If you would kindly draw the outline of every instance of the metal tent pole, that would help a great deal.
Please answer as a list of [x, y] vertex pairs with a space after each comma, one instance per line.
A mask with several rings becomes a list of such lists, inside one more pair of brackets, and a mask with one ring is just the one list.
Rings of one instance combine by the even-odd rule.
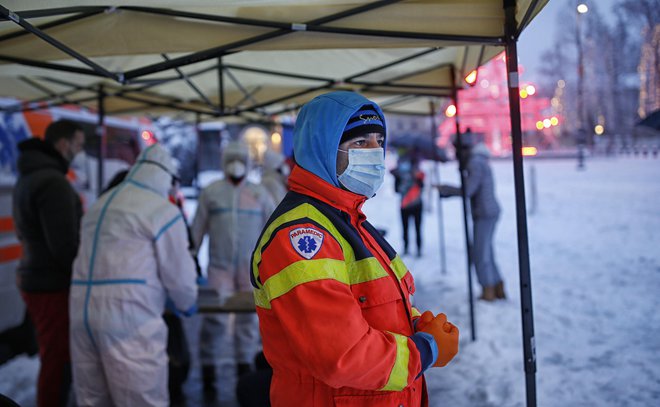
[[202, 141], [200, 128], [201, 122], [201, 115], [196, 113], [195, 126], [195, 131], [197, 146], [196, 144], [194, 167], [194, 178], [193, 182], [195, 187], [197, 196], [198, 196], [201, 190], [201, 186], [199, 182], [200, 161], [202, 148], [201, 145]]
[[98, 124], [96, 130], [98, 138], [98, 159], [97, 196], [100, 196], [104, 188], [104, 159], [106, 152], [106, 140], [104, 123], [105, 115], [105, 93], [104, 86], [100, 85], [98, 89]]
[[[468, 202], [466, 190], [467, 164], [459, 148], [457, 151], [457, 157], [459, 161], [459, 170], [461, 182], [461, 191], [463, 210], [464, 229], [466, 244], [467, 266], [468, 294], [468, 300], [470, 317], [471, 337], [472, 341], [476, 341], [476, 326], [475, 321], [472, 276], [472, 266], [473, 262], [472, 247], [472, 239], [470, 229], [470, 222], [468, 218]], [[459, 116], [460, 118], [460, 110], [458, 106], [458, 93], [456, 87], [456, 72], [452, 68], [452, 80], [454, 88], [452, 92], [452, 100], [456, 109], [455, 119], [456, 133], [456, 143], [461, 144], [460, 138], [461, 136]]]
[[[442, 204], [442, 199], [438, 198], [438, 217], [439, 239], [440, 250], [441, 270], [442, 275], [447, 273], [446, 260], [446, 255], [444, 233], [444, 228]], [[435, 118], [435, 114], [436, 108], [435, 104], [431, 99], [430, 104], [431, 126], [431, 135], [433, 146], [436, 147], [437, 137], [437, 126]], [[434, 160], [434, 167], [435, 181], [439, 186], [441, 182], [439, 164], [438, 160]], [[434, 149], [434, 158], [439, 158], [435, 156], [436, 150]]]
[[508, 81], [514, 173], [517, 227], [522, 323], [524, 362], [526, 385], [526, 398], [528, 407], [536, 407], [536, 385], [535, 381], [536, 367], [535, 344], [533, 317], [533, 310], [527, 228], [522, 147], [522, 138], [517, 51], [517, 43], [515, 14], [516, 4], [515, 0], [504, 0], [504, 6], [506, 19], [505, 28], [507, 76]]

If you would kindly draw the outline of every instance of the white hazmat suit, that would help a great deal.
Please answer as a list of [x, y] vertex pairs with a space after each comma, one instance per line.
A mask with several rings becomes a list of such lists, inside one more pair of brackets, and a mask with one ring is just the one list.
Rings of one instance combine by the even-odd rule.
[[82, 219], [80, 248], [74, 266], [70, 296], [70, 334], [74, 389], [78, 406], [169, 406], [168, 384], [167, 328], [162, 316], [168, 298], [178, 310], [192, 313], [196, 307], [197, 291], [195, 265], [189, 251], [185, 224], [179, 209], [167, 200], [167, 195], [175, 169], [171, 156], [161, 145], [154, 144], [143, 151], [124, 181], [104, 194], [89, 210]]
[[286, 163], [284, 155], [272, 150], [267, 150], [264, 155], [263, 164], [263, 171], [261, 184], [267, 189], [273, 198], [277, 205], [280, 203], [288, 191], [287, 186], [287, 179], [290, 172], [288, 164]]
[[[208, 285], [217, 295], [222, 302], [237, 292], [251, 292], [252, 288], [250, 281], [250, 260], [253, 249], [264, 225], [275, 207], [275, 203], [264, 188], [247, 180], [246, 175], [250, 168], [249, 151], [245, 144], [238, 142], [230, 142], [223, 151], [221, 160], [225, 178], [208, 185], [199, 195], [198, 205], [191, 229], [197, 251], [205, 235], [209, 235]], [[200, 360], [203, 368], [212, 369], [220, 359], [233, 359], [239, 364], [250, 365], [256, 353], [259, 340], [256, 314], [212, 314], [203, 316], [200, 337]], [[213, 373], [204, 373], [204, 381], [213, 380]], [[233, 331], [233, 354], [230, 345]]]

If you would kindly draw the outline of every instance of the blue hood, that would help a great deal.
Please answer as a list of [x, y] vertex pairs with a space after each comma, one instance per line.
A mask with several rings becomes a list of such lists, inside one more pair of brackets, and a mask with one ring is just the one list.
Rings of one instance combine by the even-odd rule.
[[319, 96], [304, 105], [297, 118], [294, 130], [294, 155], [296, 163], [306, 170], [313, 173], [332, 185], [340, 187], [336, 174], [336, 162], [337, 150], [344, 130], [351, 116], [365, 104], [373, 105], [385, 124], [384, 116], [381, 109], [377, 104], [354, 92], [346, 91], [336, 91]]

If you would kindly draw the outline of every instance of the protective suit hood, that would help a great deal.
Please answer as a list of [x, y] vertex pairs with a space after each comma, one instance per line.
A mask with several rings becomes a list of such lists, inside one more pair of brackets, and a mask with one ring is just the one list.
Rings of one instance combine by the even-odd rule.
[[377, 104], [357, 93], [348, 91], [335, 91], [317, 97], [303, 106], [297, 119], [294, 130], [294, 154], [296, 163], [306, 170], [311, 172], [336, 187], [340, 187], [336, 172], [336, 164], [337, 150], [344, 130], [351, 116], [366, 104], [373, 105], [385, 125], [383, 112]]
[[166, 197], [172, 185], [172, 177], [176, 177], [178, 172], [177, 167], [170, 153], [160, 143], [155, 143], [142, 151], [128, 175], [126, 180], [130, 180], [157, 193], [162, 196]]
[[227, 165], [231, 162], [237, 160], [241, 161], [246, 167], [248, 172], [251, 165], [248, 146], [244, 143], [239, 141], [230, 141], [225, 147], [222, 152], [221, 159], [221, 163], [223, 172], [227, 174]]
[[263, 162], [263, 167], [265, 171], [275, 171], [284, 163], [285, 157], [281, 154], [275, 151], [271, 150], [267, 150], [264, 155]]

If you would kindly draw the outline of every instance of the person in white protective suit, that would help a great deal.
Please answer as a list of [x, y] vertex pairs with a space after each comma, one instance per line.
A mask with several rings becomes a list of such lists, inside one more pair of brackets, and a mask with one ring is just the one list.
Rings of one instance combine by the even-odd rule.
[[[249, 149], [243, 142], [231, 141], [223, 150], [220, 160], [225, 177], [211, 184], [201, 191], [191, 230], [197, 252], [205, 235], [209, 236], [208, 286], [222, 302], [237, 292], [250, 293], [252, 289], [250, 281], [250, 260], [252, 251], [264, 225], [275, 207], [275, 203], [265, 188], [246, 179], [250, 166]], [[206, 401], [216, 399], [216, 363], [221, 359], [236, 362], [238, 376], [250, 371], [252, 361], [256, 353], [259, 340], [257, 316], [253, 313], [233, 314], [207, 314], [202, 316], [200, 332], [200, 360], [202, 367], [203, 391]]]
[[70, 295], [70, 338], [74, 388], [78, 406], [168, 406], [168, 357], [166, 351], [167, 329], [162, 316], [166, 306], [189, 316], [196, 310], [197, 290], [195, 265], [189, 249], [186, 228], [180, 210], [168, 200], [167, 196], [176, 174], [176, 168], [170, 155], [160, 144], [154, 144], [142, 152], [124, 181], [104, 194], [82, 218], [80, 249], [75, 260]]
[[290, 171], [289, 165], [282, 154], [273, 150], [267, 150], [264, 155], [263, 162], [263, 170], [261, 183], [269, 192], [273, 198], [276, 204], [279, 204], [288, 191], [287, 186], [287, 182]]

